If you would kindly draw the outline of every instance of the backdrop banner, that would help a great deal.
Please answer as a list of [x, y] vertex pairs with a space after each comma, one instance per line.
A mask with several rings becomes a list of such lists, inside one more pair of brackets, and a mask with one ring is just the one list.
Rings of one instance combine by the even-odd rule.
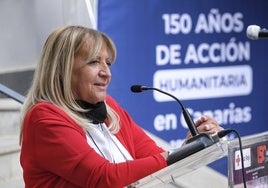
[[[268, 27], [268, 0], [262, 0], [257, 1], [251, 0], [227, 0], [223, 1], [207, 0], [192, 1], [186, 0], [99, 0], [98, 7], [98, 29], [106, 33], [114, 40], [118, 53], [116, 61], [112, 68], [112, 81], [108, 91], [132, 116], [137, 123], [145, 129], [167, 141], [174, 147], [179, 147], [183, 142], [188, 130], [187, 126], [181, 113], [181, 109], [178, 103], [173, 99], [156, 91], [145, 91], [141, 93], [132, 93], [129, 88], [135, 84], [158, 88], [179, 98], [195, 120], [204, 113], [218, 120], [222, 127], [236, 129], [243, 136], [266, 131], [267, 127], [268, 117], [265, 113], [267, 104], [266, 70], [268, 41], [264, 39], [254, 40], [247, 38], [246, 32], [248, 25], [258, 25], [262, 27]], [[227, 176], [227, 161], [221, 161], [210, 165]], [[229, 135], [230, 139], [236, 135]]]

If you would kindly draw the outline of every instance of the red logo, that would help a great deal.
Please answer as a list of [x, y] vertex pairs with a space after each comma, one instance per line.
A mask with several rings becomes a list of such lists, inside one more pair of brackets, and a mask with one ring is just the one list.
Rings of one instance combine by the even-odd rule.
[[257, 149], [257, 158], [258, 164], [260, 164], [264, 162], [265, 160], [266, 146], [267, 145], [260, 145], [262, 146], [258, 146]]
[[240, 164], [241, 160], [240, 155], [237, 155], [235, 160], [236, 164], [236, 166], [240, 166]]

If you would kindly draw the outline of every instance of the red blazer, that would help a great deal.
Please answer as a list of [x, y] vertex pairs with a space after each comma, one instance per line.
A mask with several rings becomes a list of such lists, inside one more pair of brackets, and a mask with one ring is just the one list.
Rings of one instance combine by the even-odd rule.
[[26, 188], [40, 188], [44, 187], [71, 188], [75, 188], [79, 187], [86, 188], [106, 188], [110, 187], [117, 188], [125, 186], [167, 166], [166, 162], [160, 154], [164, 150], [157, 146], [131, 118], [127, 112], [118, 105], [109, 95], [106, 102], [117, 112], [120, 117], [120, 121], [121, 129], [116, 135], [119, 140], [126, 148], [135, 160], [117, 164], [113, 164], [99, 155], [88, 145], [84, 131], [74, 120], [58, 107], [48, 102], [41, 102], [35, 105], [27, 114], [24, 120], [23, 141], [22, 141], [20, 161], [23, 169], [23, 175]]

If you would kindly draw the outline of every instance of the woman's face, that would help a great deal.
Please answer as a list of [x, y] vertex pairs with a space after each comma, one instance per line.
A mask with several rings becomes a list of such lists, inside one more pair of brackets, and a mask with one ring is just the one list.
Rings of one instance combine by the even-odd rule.
[[82, 52], [75, 56], [74, 61], [72, 74], [71, 83], [72, 90], [76, 99], [83, 100], [96, 105], [97, 102], [104, 101], [106, 97], [107, 93], [107, 88], [110, 82], [111, 78], [111, 74], [110, 70], [111, 62], [107, 50], [105, 46], [103, 46], [100, 52], [95, 59], [89, 62], [82, 56]]

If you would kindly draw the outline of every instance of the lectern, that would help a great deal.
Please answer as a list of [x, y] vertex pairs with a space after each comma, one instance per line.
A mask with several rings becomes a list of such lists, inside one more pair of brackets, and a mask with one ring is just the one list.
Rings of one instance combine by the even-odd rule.
[[[217, 160], [225, 156], [229, 157], [228, 158], [228, 188], [243, 188], [242, 161], [241, 157], [239, 144], [238, 139], [228, 140], [224, 138], [218, 142], [210, 146], [188, 156], [171, 165], [148, 176], [130, 185], [129, 187], [142, 188], [153, 188], [157, 187], [166, 188], [179, 188], [180, 186], [176, 183], [176, 179], [199, 168]], [[244, 171], [246, 179], [247, 188], [268, 188], [268, 131], [265, 132], [247, 136], [241, 138], [242, 144], [242, 150], [244, 161]]]
[[166, 188], [176, 188], [180, 186], [176, 183], [176, 179], [190, 172], [208, 164], [217, 160], [227, 155], [228, 148], [227, 146], [228, 144], [226, 139], [221, 139], [220, 141], [202, 150], [190, 155], [183, 159], [169, 166], [150, 175], [134, 183], [127, 187], [144, 188], [153, 188], [157, 187]]

